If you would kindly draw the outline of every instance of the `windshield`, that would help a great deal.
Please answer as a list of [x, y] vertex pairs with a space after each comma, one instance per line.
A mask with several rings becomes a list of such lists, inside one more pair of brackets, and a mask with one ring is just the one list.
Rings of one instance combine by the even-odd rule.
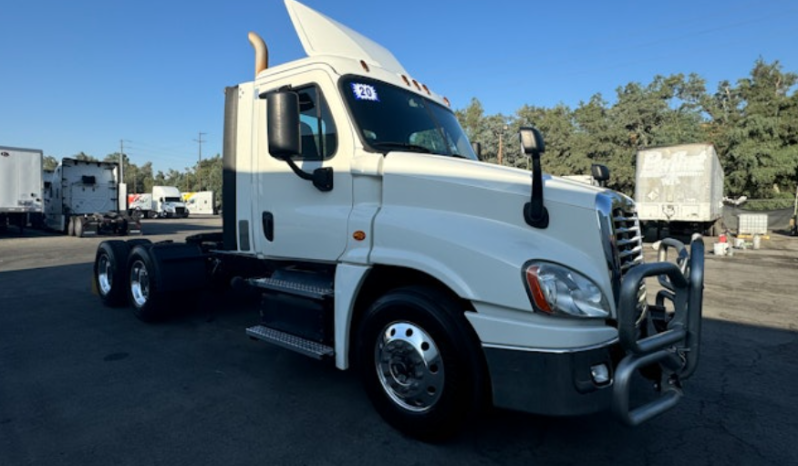
[[342, 90], [362, 139], [367, 146], [377, 152], [408, 151], [459, 157], [477, 160], [469, 142], [453, 112], [439, 104], [408, 90], [379, 81], [358, 76], [349, 76], [342, 79]]
[[182, 202], [182, 199], [179, 197], [165, 197], [164, 202]]

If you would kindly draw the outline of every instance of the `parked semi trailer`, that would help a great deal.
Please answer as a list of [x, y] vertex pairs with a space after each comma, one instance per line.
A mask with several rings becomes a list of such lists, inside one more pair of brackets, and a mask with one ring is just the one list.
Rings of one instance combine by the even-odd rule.
[[[293, 0], [285, 0], [288, 11], [308, 57], [269, 69], [264, 42], [254, 33], [249, 34], [256, 54], [255, 80], [227, 88], [225, 104], [222, 232], [190, 236], [185, 242], [107, 241], [99, 244], [94, 265], [94, 282], [102, 302], [111, 306], [129, 305], [142, 321], [162, 320], [176, 303], [187, 302], [218, 284], [232, 284], [227, 293], [259, 293], [260, 322], [246, 329], [247, 336], [333, 363], [341, 371], [357, 366], [367, 395], [387, 422], [409, 435], [429, 440], [451, 435], [475, 416], [486, 401], [500, 407], [547, 415], [580, 415], [609, 409], [622, 421], [635, 426], [676, 406], [686, 382], [696, 369], [699, 355], [704, 258], [700, 235], [688, 246], [670, 239], [661, 242], [662, 261], [645, 264], [635, 204], [629, 197], [603, 188], [566, 181], [542, 174], [540, 157], [545, 145], [537, 129], [523, 128], [518, 143], [531, 160], [532, 172], [480, 162], [446, 99], [412, 76], [386, 48]], [[633, 382], [643, 379], [652, 390], [640, 405], [629, 400]], [[646, 295], [645, 277], [660, 277], [664, 289], [649, 299]]]
[[111, 162], [87, 161], [68, 158], [64, 158], [52, 173], [50, 180], [45, 182], [45, 220], [48, 227], [53, 230], [76, 236], [141, 234], [140, 216], [128, 214], [125, 207], [120, 205], [120, 186], [118, 182], [118, 164]]
[[13, 225], [22, 230], [31, 222], [36, 223], [36, 219], [43, 214], [43, 187], [42, 170], [43, 150], [0, 146], [0, 230], [6, 229], [9, 225]]
[[715, 235], [720, 234], [723, 203], [724, 173], [713, 144], [697, 143], [646, 148], [638, 151], [636, 165], [635, 199], [641, 221], [669, 227], [672, 231], [700, 231]]
[[187, 210], [192, 214], [217, 215], [217, 210], [216, 205], [215, 196], [213, 191], [201, 191], [197, 192], [192, 192], [182, 193], [183, 201], [185, 202]]

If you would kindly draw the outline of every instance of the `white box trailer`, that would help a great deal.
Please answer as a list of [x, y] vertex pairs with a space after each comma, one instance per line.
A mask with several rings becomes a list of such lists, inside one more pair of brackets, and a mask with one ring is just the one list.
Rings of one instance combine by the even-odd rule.
[[684, 227], [690, 229], [711, 230], [722, 216], [722, 209], [724, 174], [714, 146], [706, 143], [698, 143], [647, 148], [637, 152], [635, 196], [639, 218], [643, 222], [662, 222], [670, 224], [672, 228]]
[[52, 173], [52, 177], [45, 189], [45, 221], [49, 228], [75, 236], [86, 236], [102, 234], [114, 234], [121, 235], [141, 233], [139, 216], [129, 216], [126, 211], [120, 210], [118, 174], [118, 164], [111, 162], [87, 161], [68, 158], [64, 158]]
[[128, 194], [127, 199], [127, 210], [129, 214], [139, 213], [143, 218], [148, 218], [152, 215], [153, 207], [153, 197], [151, 193], [139, 193], [135, 194]]
[[11, 223], [22, 229], [33, 220], [32, 216], [43, 214], [43, 191], [42, 168], [43, 150], [0, 146], [0, 228], [4, 228]]
[[215, 202], [215, 196], [213, 191], [201, 191], [199, 192], [193, 192], [183, 193], [182, 196], [188, 210], [191, 214], [204, 214], [213, 215], [217, 214], [217, 210]]

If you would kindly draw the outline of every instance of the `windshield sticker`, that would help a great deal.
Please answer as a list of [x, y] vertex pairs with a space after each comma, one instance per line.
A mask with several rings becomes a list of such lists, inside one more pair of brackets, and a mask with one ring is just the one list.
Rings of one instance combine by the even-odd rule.
[[354, 96], [357, 100], [362, 100], [373, 101], [378, 102], [379, 100], [376, 89], [371, 85], [359, 83], [351, 83], [352, 88]]

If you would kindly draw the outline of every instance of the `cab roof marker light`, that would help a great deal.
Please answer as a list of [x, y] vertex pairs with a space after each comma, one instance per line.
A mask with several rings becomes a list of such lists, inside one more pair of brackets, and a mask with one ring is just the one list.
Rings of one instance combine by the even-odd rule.
[[448, 107], [452, 107], [451, 106], [449, 99], [447, 97], [443, 97], [443, 101], [445, 102]]
[[406, 85], [409, 86], [411, 85], [409, 80], [406, 75], [401, 75], [402, 78]]
[[415, 79], [412, 81], [414, 85], [417, 89], [417, 90], [421, 91], [421, 88], [418, 82], [418, 81], [415, 80]]
[[422, 83], [422, 86], [425, 92], [429, 95], [431, 95], [431, 93], [429, 89], [426, 85]]
[[360, 63], [362, 67], [366, 72], [370, 72], [370, 69], [368, 65], [364, 60], [360, 60]]

